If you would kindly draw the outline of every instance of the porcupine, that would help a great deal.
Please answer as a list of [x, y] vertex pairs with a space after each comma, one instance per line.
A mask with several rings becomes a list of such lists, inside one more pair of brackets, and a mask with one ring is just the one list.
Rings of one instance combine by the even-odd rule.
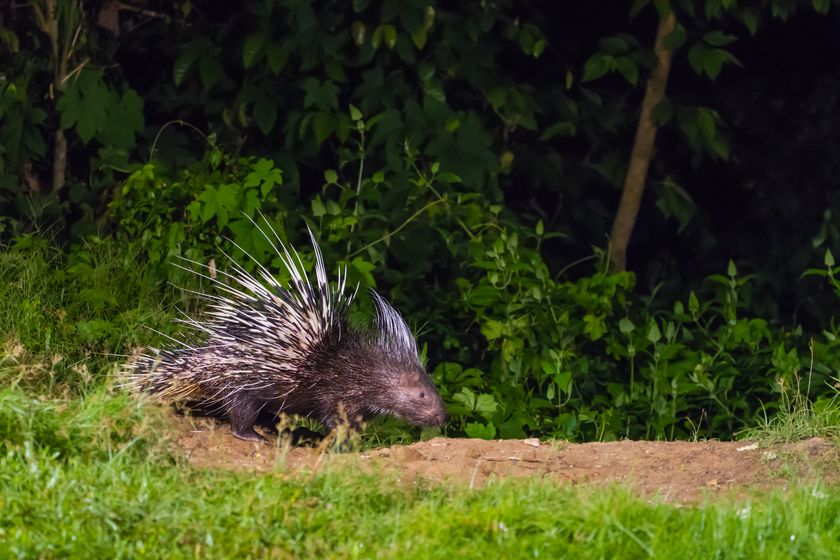
[[361, 328], [349, 324], [347, 312], [359, 289], [349, 292], [346, 288], [347, 271], [339, 268], [336, 288], [330, 289], [320, 249], [310, 229], [309, 234], [315, 254], [315, 284], [311, 283], [296, 249], [286, 246], [269, 223], [272, 238], [254, 222], [260, 233], [270, 242], [290, 276], [289, 287], [282, 286], [264, 266], [239, 247], [256, 265], [258, 279], [225, 253], [231, 272], [218, 272], [226, 281], [199, 274], [215, 283], [223, 295], [199, 294], [208, 300], [207, 321], [182, 320], [207, 336], [204, 345], [170, 349], [152, 349], [130, 365], [129, 384], [137, 390], [148, 392], [166, 400], [197, 402], [204, 408], [213, 407], [230, 420], [233, 435], [243, 440], [265, 441], [254, 429], [259, 416], [275, 419], [281, 412], [316, 418], [329, 431], [345, 420], [355, 429], [360, 421], [381, 414], [390, 414], [419, 426], [442, 426], [446, 420], [445, 405], [432, 380], [420, 364], [416, 341], [400, 314], [377, 291], [369, 290], [376, 313], [373, 327]]

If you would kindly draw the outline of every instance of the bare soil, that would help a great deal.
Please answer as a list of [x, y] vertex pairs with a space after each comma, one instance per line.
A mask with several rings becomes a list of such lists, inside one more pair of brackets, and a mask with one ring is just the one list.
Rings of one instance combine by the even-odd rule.
[[175, 451], [194, 467], [283, 473], [293, 476], [329, 467], [368, 470], [377, 468], [394, 472], [404, 481], [422, 479], [444, 483], [462, 483], [477, 488], [486, 485], [490, 480], [507, 477], [536, 477], [555, 481], [559, 484], [594, 485], [617, 482], [626, 483], [645, 496], [655, 495], [674, 503], [691, 503], [712, 495], [745, 495], [758, 491], [781, 489], [815, 480], [833, 484], [840, 482], [840, 447], [832, 441], [816, 438], [795, 443], [762, 446], [750, 441], [726, 442], [717, 441], [679, 442], [625, 441], [577, 444], [528, 440], [494, 440], [435, 438], [428, 441], [350, 453], [329, 453], [317, 448], [252, 443], [234, 439], [226, 425], [210, 419], [176, 417]]

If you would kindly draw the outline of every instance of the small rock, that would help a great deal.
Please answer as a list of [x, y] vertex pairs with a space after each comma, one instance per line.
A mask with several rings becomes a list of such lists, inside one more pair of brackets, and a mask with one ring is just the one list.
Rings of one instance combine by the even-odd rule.
[[534, 447], [540, 447], [540, 440], [537, 438], [529, 438], [522, 441], [526, 445]]
[[740, 452], [753, 450], [758, 448], [758, 444], [756, 443], [752, 443], [747, 445], [736, 448], [736, 451]]

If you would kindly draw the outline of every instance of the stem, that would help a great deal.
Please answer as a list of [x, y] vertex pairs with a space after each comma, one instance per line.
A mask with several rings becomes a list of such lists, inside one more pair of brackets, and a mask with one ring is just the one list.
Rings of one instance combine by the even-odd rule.
[[351, 258], [363, 252], [369, 248], [381, 242], [385, 241], [397, 233], [405, 227], [422, 213], [428, 209], [446, 200], [447, 199], [439, 199], [431, 202], [422, 207], [415, 212], [399, 226], [392, 231], [388, 232], [376, 240], [349, 254], [347, 258]]
[[156, 149], [156, 145], [163, 131], [171, 125], [177, 125], [190, 128], [199, 134], [204, 139], [206, 143], [212, 146], [206, 134], [194, 125], [180, 119], [169, 121], [161, 126], [156, 136], [150, 149], [148, 161], [150, 163]]
[[[366, 157], [365, 146], [365, 130], [363, 126], [356, 125], [360, 135], [359, 146], [360, 151], [359, 168], [357, 177], [356, 194], [356, 198], [354, 203], [353, 216], [358, 219], [358, 213], [359, 201], [362, 183], [364, 167]], [[351, 239], [348, 238], [346, 251], [349, 253], [351, 245]], [[355, 224], [351, 224], [349, 230], [352, 234], [355, 228]], [[356, 254], [357, 253], [351, 253], [348, 258]]]

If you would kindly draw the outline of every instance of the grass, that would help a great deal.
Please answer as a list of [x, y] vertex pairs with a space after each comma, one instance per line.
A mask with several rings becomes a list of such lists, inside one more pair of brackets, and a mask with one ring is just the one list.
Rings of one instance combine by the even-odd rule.
[[[570, 488], [538, 480], [501, 482], [482, 489], [402, 483], [389, 474], [363, 475], [345, 471], [327, 471], [307, 477], [285, 475], [282, 470], [269, 474], [235, 473], [193, 469], [168, 453], [166, 424], [159, 413], [113, 388], [110, 374], [121, 359], [105, 353], [161, 341], [142, 324], [171, 335], [175, 304], [187, 304], [145, 269], [134, 266], [131, 251], [117, 250], [107, 241], [93, 242], [69, 259], [38, 237], [22, 237], [0, 257], [0, 558], [148, 557], [155, 558], [498, 558], [682, 558], [840, 558], [840, 493], [833, 488], [803, 487], [739, 501], [718, 500], [693, 507], [680, 507], [637, 497], [624, 487]], [[394, 441], [395, 433], [380, 423], [367, 442]], [[797, 411], [795, 420], [772, 420], [785, 426], [809, 423]], [[785, 438], [809, 432], [784, 427]], [[809, 403], [809, 413], [822, 414], [821, 409]], [[792, 411], [802, 410], [802, 403], [792, 401]]]
[[[805, 389], [802, 388], [803, 378], [797, 374], [793, 386], [785, 385], [783, 378], [779, 381], [781, 397], [778, 410], [772, 417], [765, 414], [756, 427], [746, 430], [742, 434], [745, 438], [754, 439], [764, 444], [793, 442], [814, 437], [822, 437], [834, 439], [840, 443], [840, 390], [831, 397], [818, 399], [815, 403], [810, 397], [811, 381], [813, 371], [813, 344], [811, 350], [811, 367], [808, 372]], [[840, 388], [840, 379], [835, 379], [835, 388]]]
[[38, 400], [16, 389], [0, 392], [0, 422], [5, 449], [0, 460], [0, 556], [23, 558], [107, 557], [224, 558], [262, 557], [391, 558], [573, 557], [578, 558], [837, 558], [840, 551], [840, 493], [830, 488], [806, 487], [742, 501], [717, 501], [685, 508], [639, 498], [623, 487], [576, 489], [537, 480], [501, 482], [475, 491], [463, 486], [407, 485], [387, 474], [360, 475], [345, 471], [327, 471], [310, 477], [285, 475], [281, 470], [270, 474], [234, 473], [192, 469], [169, 456], [152, 412], [122, 395], [99, 391], [80, 401]]

